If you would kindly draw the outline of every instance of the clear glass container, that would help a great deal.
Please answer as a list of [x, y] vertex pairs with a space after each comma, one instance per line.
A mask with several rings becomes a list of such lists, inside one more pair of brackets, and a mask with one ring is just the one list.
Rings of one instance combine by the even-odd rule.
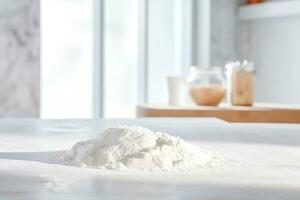
[[227, 102], [231, 104], [231, 105], [242, 106], [250, 106], [253, 104], [254, 94], [254, 80], [253, 69], [254, 71], [253, 62], [243, 61], [243, 63], [237, 62], [235, 62], [227, 63], [225, 67], [226, 68], [227, 88]]
[[223, 99], [225, 95], [225, 82], [224, 77], [222, 71], [222, 69], [218, 67], [204, 68], [191, 67], [190, 70], [189, 75], [188, 75], [186, 80], [188, 84], [189, 92], [189, 94], [191, 98], [197, 105], [214, 106], [218, 105]]

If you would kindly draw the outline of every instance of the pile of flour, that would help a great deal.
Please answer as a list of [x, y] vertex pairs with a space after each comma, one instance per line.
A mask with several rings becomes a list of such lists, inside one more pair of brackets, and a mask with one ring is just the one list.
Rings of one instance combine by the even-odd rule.
[[62, 164], [105, 169], [112, 169], [122, 171], [131, 170], [148, 171], [167, 171], [188, 170], [206, 168], [221, 165], [224, 163], [224, 157], [217, 154], [205, 151], [195, 148], [191, 145], [184, 142], [181, 138], [171, 136], [165, 133], [157, 132], [153, 132], [146, 128], [134, 126], [120, 126], [107, 129], [97, 138], [77, 143], [68, 151], [61, 154], [59, 161]]

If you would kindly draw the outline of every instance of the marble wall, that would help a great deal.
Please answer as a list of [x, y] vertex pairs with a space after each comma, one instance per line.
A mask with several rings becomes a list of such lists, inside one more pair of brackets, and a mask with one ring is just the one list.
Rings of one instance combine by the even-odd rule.
[[227, 61], [232, 61], [244, 59], [242, 52], [242, 48], [243, 42], [242, 44], [243, 37], [241, 34], [241, 25], [237, 17], [238, 6], [244, 2], [243, 0], [212, 0], [211, 3], [211, 66], [224, 66]]
[[40, 44], [39, 13], [39, 0], [0, 0], [0, 117], [39, 117], [39, 48]]

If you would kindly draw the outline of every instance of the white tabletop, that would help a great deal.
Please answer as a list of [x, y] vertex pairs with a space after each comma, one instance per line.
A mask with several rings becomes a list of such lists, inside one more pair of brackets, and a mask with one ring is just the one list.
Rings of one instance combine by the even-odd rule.
[[[0, 199], [204, 199], [300, 199], [300, 125], [292, 124], [234, 124], [215, 119], [180, 119], [156, 118], [154, 119], [108, 120], [0, 120]], [[240, 168], [223, 171], [207, 175], [147, 175], [143, 176], [137, 175], [104, 174], [94, 169], [89, 169], [51, 164], [44, 159], [49, 153], [70, 148], [75, 142], [95, 136], [107, 128], [116, 125], [141, 125], [157, 131], [162, 131], [182, 138], [209, 150], [224, 153], [234, 159], [246, 164]]]

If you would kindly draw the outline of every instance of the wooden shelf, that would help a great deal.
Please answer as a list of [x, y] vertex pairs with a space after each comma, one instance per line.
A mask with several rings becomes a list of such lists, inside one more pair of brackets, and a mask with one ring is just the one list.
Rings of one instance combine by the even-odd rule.
[[296, 0], [281, 0], [283, 1], [278, 1], [266, 2], [253, 5], [249, 5], [241, 6], [238, 11], [238, 16], [240, 20], [254, 20], [270, 18], [274, 18], [291, 16], [300, 15], [300, 1]]
[[225, 120], [231, 122], [254, 122], [277, 123], [300, 123], [300, 108], [299, 106], [271, 104], [260, 104], [258, 103], [253, 106], [249, 107], [223, 105], [219, 106], [200, 106], [180, 107], [164, 105], [137, 105], [137, 116], [140, 117], [213, 117]]

